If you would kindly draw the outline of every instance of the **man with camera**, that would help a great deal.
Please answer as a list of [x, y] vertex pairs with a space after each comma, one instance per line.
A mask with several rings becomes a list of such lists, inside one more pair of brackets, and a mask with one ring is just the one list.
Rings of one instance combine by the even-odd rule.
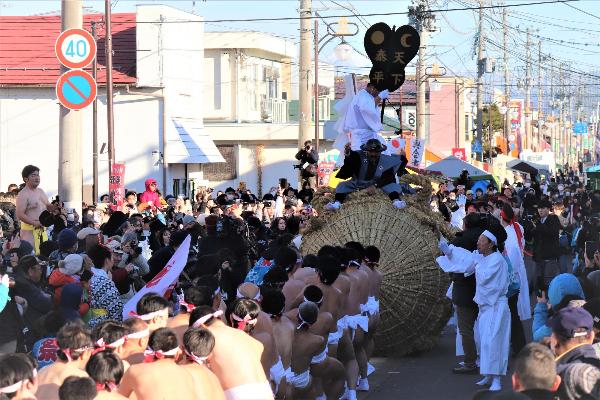
[[306, 180], [313, 177], [317, 176], [317, 171], [318, 155], [317, 151], [313, 148], [311, 139], [304, 142], [304, 148], [300, 149], [295, 156], [296, 159], [300, 161], [299, 165], [294, 166], [294, 168], [300, 169], [302, 179]]
[[121, 243], [121, 249], [124, 253], [118, 267], [127, 268], [129, 273], [135, 272], [139, 276], [144, 276], [150, 272], [148, 262], [142, 254], [142, 247], [139, 245], [137, 233], [133, 232], [124, 234]]
[[536, 268], [535, 274], [536, 278], [534, 284], [536, 290], [546, 290], [552, 278], [558, 274], [559, 268], [559, 264], [558, 260], [560, 256], [559, 233], [562, 227], [557, 216], [550, 213], [551, 205], [548, 200], [541, 200], [538, 204], [537, 210], [539, 216], [539, 220], [530, 222], [530, 233], [533, 238], [533, 258], [535, 262]]

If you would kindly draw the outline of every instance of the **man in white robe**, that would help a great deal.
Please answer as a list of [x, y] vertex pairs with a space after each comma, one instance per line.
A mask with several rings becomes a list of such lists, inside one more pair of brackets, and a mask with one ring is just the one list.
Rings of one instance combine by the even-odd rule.
[[445, 255], [437, 258], [437, 262], [445, 272], [462, 272], [467, 276], [474, 272], [476, 276], [476, 292], [474, 300], [479, 305], [479, 313], [477, 323], [480, 340], [480, 373], [485, 377], [476, 384], [483, 386], [490, 385], [489, 391], [501, 391], [501, 376], [506, 374], [507, 370], [510, 342], [510, 313], [506, 296], [509, 283], [508, 266], [503, 256], [498, 250], [498, 242], [501, 248], [506, 236], [504, 229], [500, 226], [494, 226], [482, 233], [477, 244], [478, 250], [471, 253], [464, 249], [449, 245], [443, 241], [439, 245]]
[[[385, 90], [379, 92], [374, 85], [369, 83], [366, 88], [353, 95], [353, 90], [346, 85], [346, 96], [340, 103], [336, 110], [341, 116], [335, 126], [338, 132], [338, 136], [335, 141], [333, 147], [344, 153], [344, 146], [350, 141], [352, 151], [360, 151], [360, 147], [370, 139], [378, 139], [382, 144], [386, 145], [386, 142], [379, 132], [383, 129], [378, 104], [389, 96], [389, 91]], [[389, 149], [382, 154], [391, 155]]]

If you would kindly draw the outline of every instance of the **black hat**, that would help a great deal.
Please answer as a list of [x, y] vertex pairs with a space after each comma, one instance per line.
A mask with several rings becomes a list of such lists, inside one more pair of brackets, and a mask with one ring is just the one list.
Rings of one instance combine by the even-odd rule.
[[225, 193], [234, 193], [236, 192], [235, 189], [231, 188], [233, 187], [227, 187], [229, 188], [225, 189]]
[[228, 199], [227, 196], [228, 195], [222, 194], [216, 198], [216, 202], [219, 206], [223, 206], [232, 205], [233, 203], [233, 201]]
[[551, 204], [549, 200], [543, 199], [544, 200], [540, 200], [540, 202], [538, 204], [538, 208], [551, 208]]
[[383, 144], [377, 139], [369, 139], [365, 144], [361, 145], [360, 149], [363, 151], [373, 151], [382, 152], [386, 150], [387, 146]]

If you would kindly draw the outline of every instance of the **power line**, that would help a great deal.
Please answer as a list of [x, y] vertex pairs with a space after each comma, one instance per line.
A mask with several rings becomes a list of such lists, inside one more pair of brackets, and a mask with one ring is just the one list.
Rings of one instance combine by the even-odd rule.
[[[136, 24], [161, 24], [184, 23], [211, 23], [234, 22], [259, 22], [296, 21], [304, 19], [308, 19], [312, 20], [319, 17], [313, 15], [303, 17], [299, 16], [289, 17], [251, 18], [245, 19], [225, 19], [203, 20], [141, 21], [136, 21]], [[511, 8], [552, 4], [574, 2], [581, 0], [544, 0], [546, 1], [528, 2], [513, 4], [499, 4], [480, 7], [483, 9], [494, 9]], [[359, 13], [348, 15], [332, 15], [322, 16], [319, 18], [336, 19], [343, 18], [384, 16], [407, 15], [410, 13], [406, 12], [367, 13]], [[469, 7], [444, 9], [427, 10], [432, 13], [463, 11], [480, 10], [479, 6], [473, 6]], [[47, 23], [47, 21], [25, 20], [4, 20], [2, 24], [11, 23]], [[124, 24], [130, 24], [130, 21], [113, 21], [113, 25]]]
[[574, 9], [582, 13], [597, 19], [600, 19], [600, 17], [586, 11], [578, 8], [572, 5], [565, 3], [565, 5]]

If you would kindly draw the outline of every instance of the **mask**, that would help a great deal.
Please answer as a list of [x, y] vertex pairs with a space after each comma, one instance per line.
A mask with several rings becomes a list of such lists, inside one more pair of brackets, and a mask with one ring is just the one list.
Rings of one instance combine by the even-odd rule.
[[524, 187], [529, 188], [531, 185], [531, 183], [527, 182], [525, 184], [524, 182]]

